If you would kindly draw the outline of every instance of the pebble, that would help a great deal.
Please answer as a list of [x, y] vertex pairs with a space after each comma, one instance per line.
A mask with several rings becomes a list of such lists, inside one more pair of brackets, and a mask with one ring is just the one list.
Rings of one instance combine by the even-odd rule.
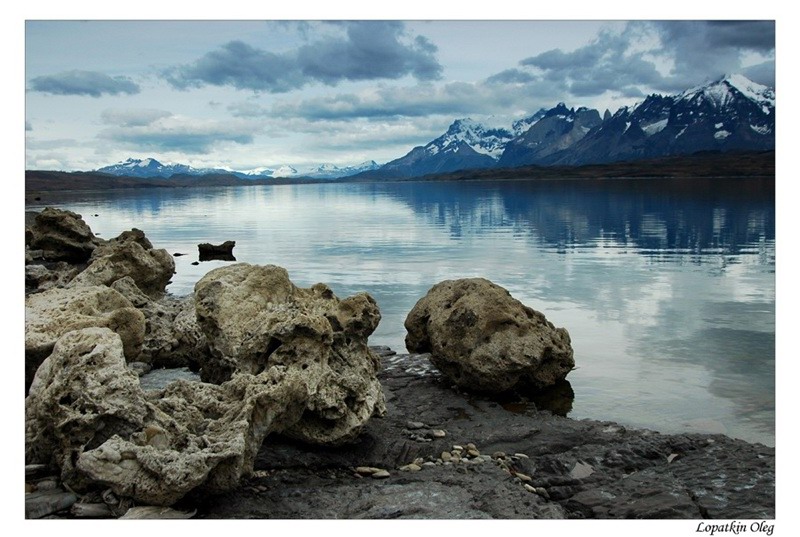
[[425, 467], [434, 467], [435, 465], [435, 463], [431, 461], [425, 461], [422, 466]]
[[453, 457], [451, 453], [447, 451], [443, 451], [440, 457], [442, 461], [447, 462], [451, 461]]
[[475, 448], [471, 448], [467, 450], [467, 455], [472, 457], [476, 457], [480, 456], [480, 452], [476, 449]]
[[413, 430], [420, 429], [425, 427], [425, 425], [423, 422], [419, 422], [409, 421], [406, 425], [407, 428]]
[[529, 476], [525, 474], [517, 472], [516, 474], [515, 474], [517, 478], [524, 482], [531, 482], [532, 478]]
[[400, 467], [399, 470], [402, 471], [408, 471], [413, 472], [420, 471], [421, 467], [416, 464], [412, 463]]
[[425, 459], [418, 457], [419, 458], [415, 458], [412, 462], [417, 465], [422, 465], [425, 461]]
[[466, 446], [467, 450], [476, 450], [477, 448], [475, 444], [473, 443], [468, 443]]
[[55, 479], [44, 479], [36, 482], [36, 489], [39, 491], [55, 490], [59, 486]]
[[529, 456], [523, 453], [515, 453], [514, 456], [520, 458], [529, 459]]
[[433, 430], [432, 433], [435, 438], [443, 438], [447, 435], [446, 431], [439, 429], [435, 430]]
[[478, 464], [483, 463], [487, 460], [482, 456], [478, 456], [473, 459], [473, 462]]
[[546, 499], [550, 499], [550, 496], [547, 490], [541, 487], [537, 487], [535, 490], [537, 494]]
[[453, 445], [452, 448], [453, 451], [463, 451], [464, 449], [462, 446], [458, 445]]
[[25, 476], [30, 477], [43, 474], [50, 468], [44, 464], [31, 464], [25, 466]]
[[36, 486], [33, 484], [25, 482], [25, 493], [31, 493], [37, 490]]
[[370, 475], [380, 471], [386, 471], [379, 468], [371, 467], [365, 467], [361, 466], [355, 468], [356, 473], [366, 475]]
[[536, 488], [528, 484], [525, 484], [523, 485], [526, 490], [532, 493], [537, 493], [537, 492]]
[[496, 451], [498, 452], [495, 452], [490, 456], [494, 459], [501, 459], [506, 457], [506, 455], [505, 453], [501, 451]]
[[76, 503], [71, 506], [70, 513], [77, 518], [115, 518], [110, 508], [104, 503]]
[[378, 470], [378, 471], [371, 474], [371, 477], [376, 479], [389, 478], [391, 474], [386, 470]]

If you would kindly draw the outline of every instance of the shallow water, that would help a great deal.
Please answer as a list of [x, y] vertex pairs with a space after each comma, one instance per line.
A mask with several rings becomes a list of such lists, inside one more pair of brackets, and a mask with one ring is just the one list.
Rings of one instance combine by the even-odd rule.
[[196, 265], [198, 243], [236, 240], [234, 254], [239, 262], [282, 265], [300, 287], [325, 281], [340, 298], [362, 290], [374, 295], [383, 318], [370, 343], [404, 351], [404, 316], [432, 285], [444, 279], [483, 276], [506, 288], [516, 297], [570, 332], [578, 368], [567, 377], [575, 394], [570, 417], [610, 420], [666, 432], [717, 432], [774, 446], [775, 388], [775, 223], [774, 181], [684, 179], [527, 182], [336, 184], [199, 189], [154, 189], [119, 192], [59, 194], [59, 203], [49, 203], [45, 193], [39, 207], [52, 204], [78, 212], [100, 237], [110, 238], [131, 227], [142, 228], [155, 246], [187, 255], [175, 258], [177, 272], [168, 290], [177, 295], [188, 294], [206, 271], [229, 263], [217, 260]]

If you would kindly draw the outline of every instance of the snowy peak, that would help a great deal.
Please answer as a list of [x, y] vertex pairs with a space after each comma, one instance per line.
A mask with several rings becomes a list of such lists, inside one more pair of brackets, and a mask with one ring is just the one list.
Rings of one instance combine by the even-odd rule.
[[723, 109], [731, 106], [744, 99], [763, 107], [766, 113], [775, 107], [775, 93], [773, 89], [755, 82], [740, 74], [732, 74], [709, 84], [689, 89], [677, 96], [677, 100], [688, 101], [707, 101], [717, 109]]
[[321, 179], [334, 179], [348, 176], [367, 171], [378, 169], [380, 166], [373, 160], [369, 160], [356, 165], [340, 167], [333, 164], [322, 164], [302, 174], [309, 177]]
[[477, 153], [485, 155], [497, 160], [503, 152], [506, 143], [512, 139], [514, 135], [508, 130], [501, 128], [489, 128], [469, 118], [456, 119], [449, 127], [445, 134], [427, 144], [424, 148], [429, 155], [435, 155], [439, 153], [457, 153], [464, 150], [464, 145]]
[[531, 116], [512, 122], [512, 129], [514, 136], [519, 136], [523, 134], [532, 126], [547, 115], [547, 109], [542, 108]]

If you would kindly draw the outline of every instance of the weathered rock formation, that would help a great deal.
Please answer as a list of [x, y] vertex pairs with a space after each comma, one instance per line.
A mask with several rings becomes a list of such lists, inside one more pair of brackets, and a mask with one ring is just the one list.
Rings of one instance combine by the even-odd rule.
[[120, 236], [104, 243], [93, 252], [89, 266], [79, 274], [70, 282], [70, 286], [95, 285], [110, 285], [117, 280], [128, 276], [132, 278], [138, 288], [150, 298], [158, 298], [164, 294], [166, 286], [174, 274], [175, 266], [173, 257], [164, 249], [154, 249], [149, 241], [140, 230], [134, 229], [122, 233]]
[[300, 419], [308, 393], [308, 383], [302, 371], [272, 368], [258, 375], [241, 374], [222, 385], [177, 381], [161, 391], [144, 394], [135, 373], [126, 366], [120, 337], [106, 328], [89, 328], [66, 333], [57, 343], [53, 352], [38, 370], [26, 402], [26, 460], [27, 464], [54, 463], [61, 469], [61, 479], [75, 490], [85, 490], [95, 484], [110, 487], [115, 494], [153, 505], [170, 505], [198, 487], [211, 492], [225, 491], [235, 487], [241, 478], [252, 470], [254, 457], [267, 433], [283, 430]]
[[302, 372], [308, 383], [307, 407], [301, 422], [286, 433], [303, 441], [324, 444], [336, 444], [353, 439], [370, 416], [384, 413], [383, 395], [376, 377], [380, 362], [367, 346], [367, 339], [377, 326], [380, 314], [375, 301], [365, 292], [340, 301], [325, 284], [317, 284], [309, 289], [298, 288], [291, 282], [285, 269], [275, 266], [255, 266], [244, 263], [212, 270], [195, 285], [197, 320], [209, 343], [211, 353], [201, 365], [202, 380], [209, 382], [224, 382], [236, 373], [258, 374], [269, 369]]
[[73, 263], [79, 263], [87, 261], [100, 241], [92, 232], [80, 215], [73, 212], [47, 207], [34, 216], [32, 225], [26, 228], [26, 245], [33, 250], [41, 250], [43, 259], [50, 261], [57, 261], [61, 260]]
[[30, 384], [35, 371], [52, 350], [55, 343], [61, 336], [71, 331], [88, 327], [108, 327], [121, 337], [125, 357], [130, 361], [136, 360], [141, 350], [145, 331], [145, 317], [122, 295], [113, 289], [103, 286], [84, 286], [71, 288], [54, 288], [26, 297], [25, 332], [26, 389]]
[[434, 365], [460, 387], [479, 392], [494, 393], [543, 389], [563, 379], [575, 365], [568, 332], [563, 328], [555, 328], [543, 315], [513, 298], [507, 290], [485, 279], [473, 278], [444, 281], [434, 286], [424, 298], [420, 299], [406, 318], [406, 346], [410, 352], [429, 352]]

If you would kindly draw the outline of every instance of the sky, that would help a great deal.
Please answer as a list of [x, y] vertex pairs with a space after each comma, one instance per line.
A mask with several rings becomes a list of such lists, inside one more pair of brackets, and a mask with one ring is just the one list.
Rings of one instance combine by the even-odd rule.
[[454, 119], [468, 117], [496, 126], [510, 126], [511, 122], [564, 101], [569, 107], [585, 106], [614, 112], [622, 106], [634, 104], [650, 93], [676, 93], [731, 73], [742, 73], [760, 83], [775, 87], [775, 25], [774, 21], [612, 20], [391, 20], [317, 21], [291, 20], [186, 21], [174, 20], [30, 20], [25, 21], [25, 163], [26, 169], [91, 170], [130, 158], [154, 157], [160, 161], [244, 171], [290, 165], [302, 171], [324, 163], [345, 166], [375, 159], [381, 165], [441, 135]]

